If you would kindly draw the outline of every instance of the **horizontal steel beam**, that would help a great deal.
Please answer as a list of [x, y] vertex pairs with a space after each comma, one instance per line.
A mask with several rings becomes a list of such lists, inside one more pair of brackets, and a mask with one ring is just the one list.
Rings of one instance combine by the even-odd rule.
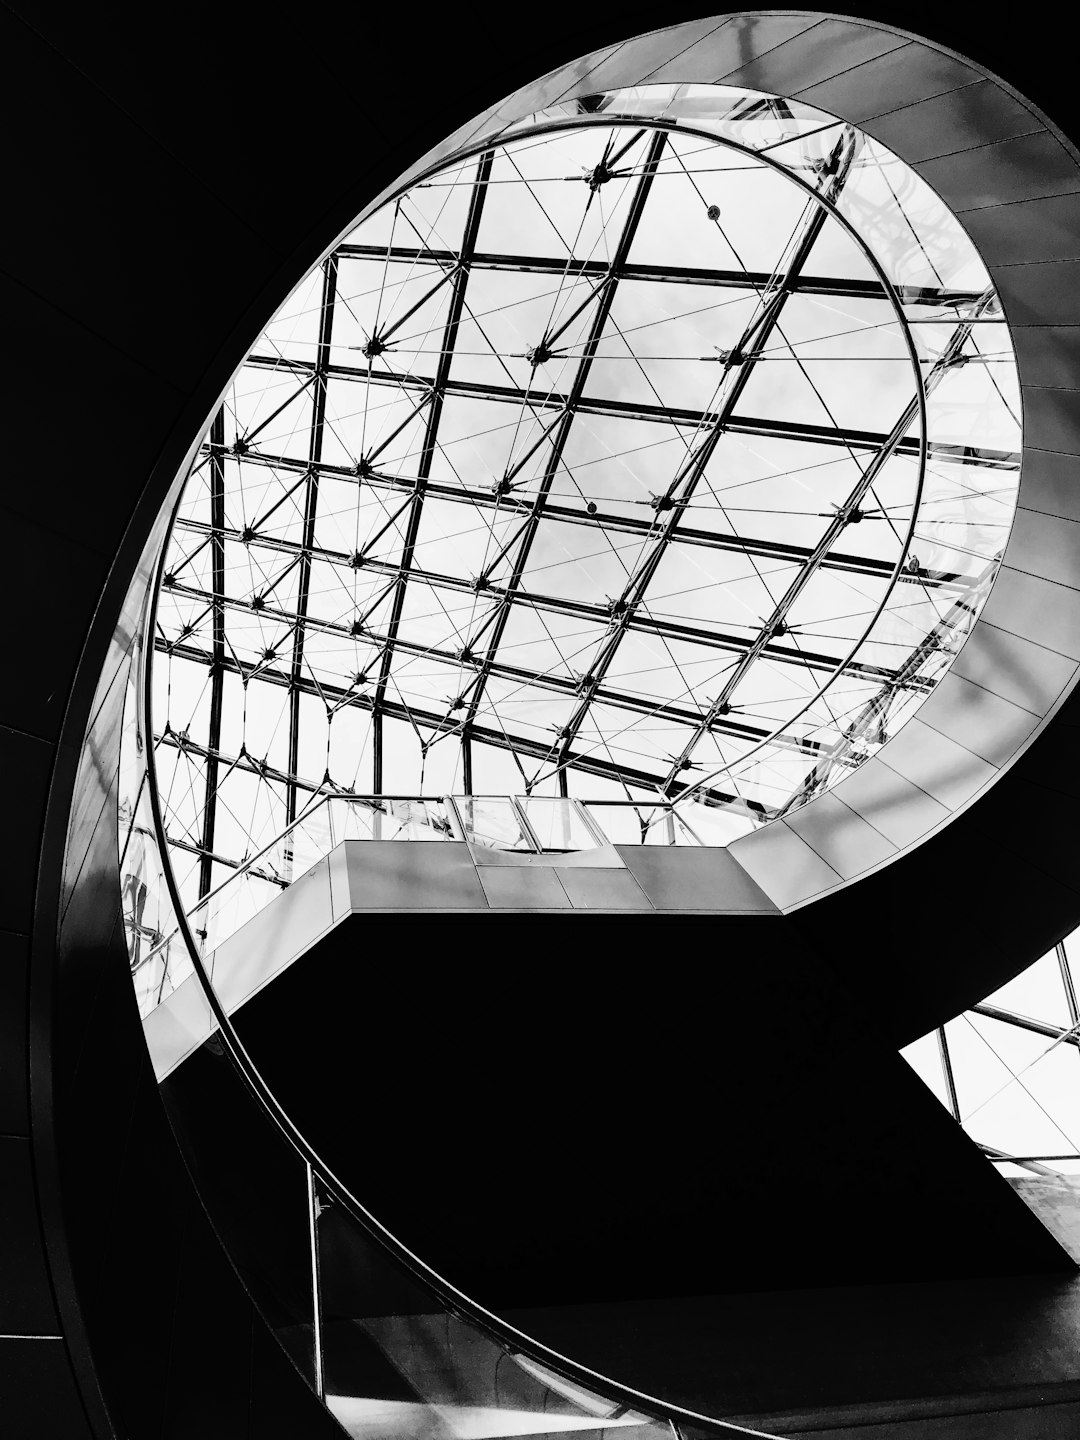
[[[981, 292], [943, 287], [889, 286], [875, 280], [803, 275], [793, 278], [788, 286], [791, 293], [937, 306], [970, 304], [978, 300]], [[618, 268], [618, 280], [697, 285], [708, 288], [734, 288], [757, 292], [775, 283], [775, 276], [768, 272], [673, 266], [625, 264]], [[607, 263], [573, 258], [561, 260], [539, 256], [478, 252], [471, 255], [466, 268], [530, 274], [549, 274], [562, 280], [572, 276], [601, 280], [611, 272]], [[359, 245], [347, 243], [337, 247], [338, 257], [455, 269], [461, 262], [460, 256], [452, 250], [423, 247]]]
[[[303, 677], [294, 682], [288, 672], [247, 664], [230, 658], [223, 662], [224, 671], [287, 689], [292, 688], [322, 699], [372, 712], [377, 708], [373, 699], [368, 696]], [[567, 768], [630, 786], [653, 791], [659, 787], [661, 776], [578, 752], [566, 758]], [[383, 698], [377, 704], [380, 715], [446, 735], [460, 734], [460, 727], [445, 717]], [[549, 746], [521, 737], [508, 738], [504, 733], [474, 723], [468, 727], [468, 737], [476, 742], [544, 761], [552, 758]], [[342, 794], [355, 793], [333, 786], [304, 780], [262, 764], [252, 756], [217, 756], [222, 763], [285, 784], [294, 784], [313, 793]], [[774, 809], [715, 788], [701, 789], [698, 793], [714, 808], [732, 809], [761, 821], [772, 818]], [[157, 637], [154, 648], [159, 653], [169, 653], [208, 667], [214, 661], [211, 651], [188, 645], [168, 645]], [[166, 744], [206, 759], [206, 747], [193, 739], [171, 731], [155, 735], [155, 743]]]
[[[680, 525], [676, 537], [678, 544], [800, 564], [811, 554], [810, 548], [750, 536], [730, 535]], [[544, 512], [546, 519], [602, 530], [650, 538], [655, 532], [655, 521], [614, 515], [601, 511], [591, 514], [584, 509], [547, 502]], [[532, 512], [532, 502], [512, 494], [498, 496], [491, 490], [479, 490], [429, 481], [425, 484], [425, 493], [442, 501], [526, 517]], [[820, 568], [887, 580], [896, 568], [887, 561], [840, 551], [829, 551]], [[971, 582], [959, 573], [904, 568], [897, 577], [898, 583], [966, 591]], [[304, 460], [252, 451], [244, 456], [242, 461], [306, 477], [311, 467]], [[407, 495], [415, 491], [415, 478], [388, 474], [375, 470], [360, 482], [369, 488]], [[357, 484], [356, 472], [348, 467], [323, 463], [318, 468], [320, 474]], [[258, 535], [256, 519], [253, 543], [275, 548], [289, 544]], [[178, 521], [176, 526], [196, 530], [205, 522]]]
[[984, 1002], [971, 1007], [972, 1012], [1013, 1025], [1031, 1032], [1080, 1048], [1080, 1035], [1075, 1027], [1065, 1028], [1016, 1014], [993, 1005]]
[[[170, 592], [203, 602], [208, 610], [217, 607], [235, 612], [257, 614], [294, 628], [302, 624], [308, 630], [354, 639], [352, 627], [338, 622], [324, 621], [267, 605], [256, 607], [249, 601], [216, 596], [210, 592], [176, 583], [168, 587]], [[705, 712], [615, 690], [602, 685], [589, 689], [590, 700], [634, 713], [665, 718], [694, 728], [703, 725]], [[795, 751], [815, 760], [831, 752], [829, 747], [817, 741], [786, 736], [724, 716], [713, 717], [707, 732], [757, 744], [771, 738], [780, 748]], [[393, 651], [413, 655], [479, 674], [483, 662], [477, 657], [465, 658], [457, 651], [415, 642], [398, 634], [393, 640], [366, 631], [359, 637]], [[569, 696], [580, 696], [583, 692], [580, 681], [495, 660], [486, 661], [486, 670], [499, 678]], [[468, 694], [472, 681], [463, 676], [462, 693]], [[516, 595], [512, 603], [521, 603]]]
[[[170, 835], [166, 829], [165, 837], [169, 847], [201, 857], [205, 861], [235, 870], [245, 866], [245, 860], [231, 858], [186, 840]], [[244, 873], [286, 889], [289, 882], [269, 872], [256, 867], [250, 867]], [[207, 747], [207, 753], [200, 757], [206, 760], [209, 767], [223, 758], [219, 750]], [[156, 737], [157, 742], [184, 749], [191, 749], [190, 745], [177, 745], [174, 737]], [[292, 783], [304, 789], [311, 788], [295, 778]]]
[[[663, 639], [690, 641], [721, 652], [743, 656], [754, 643], [747, 638], [656, 620], [636, 614], [628, 628]], [[208, 612], [217, 604], [231, 610], [264, 615], [291, 627], [301, 623], [300, 615], [289, 610], [238, 598], [221, 596], [168, 577], [167, 591], [202, 602]], [[791, 649], [769, 641], [760, 651], [763, 658], [807, 670], [828, 673], [839, 667], [842, 658]], [[598, 621], [607, 621], [610, 613], [597, 607], [518, 592], [513, 597], [513, 604]], [[903, 685], [926, 694], [933, 686], [917, 678], [854, 660], [845, 667], [845, 673], [877, 683]], [[377, 647], [390, 644], [388, 638], [373, 630], [353, 631], [352, 626], [307, 615], [302, 623], [315, 631], [351, 638], [359, 635]], [[397, 638], [391, 647], [456, 665], [473, 665], [473, 661], [458, 652]], [[530, 682], [550, 688], [562, 688], [564, 682], [543, 672], [504, 664], [499, 667], [505, 678]], [[654, 713], [671, 713], [668, 708], [636, 697], [597, 690], [595, 698], [624, 707]], [[435, 577], [426, 572], [409, 570], [410, 577], [438, 585], [446, 577]], [[472, 594], [475, 587], [455, 579], [448, 587]], [[812, 741], [798, 744], [798, 749], [828, 750]], [[716, 732], [751, 738], [743, 729]], [[769, 731], [755, 731], [752, 738], [765, 738]], [[397, 575], [398, 567], [386, 566], [387, 575]], [[689, 721], [691, 712], [679, 713], [679, 719]], [[700, 713], [694, 715], [694, 723], [701, 719]], [[492, 587], [493, 598], [501, 594]]]
[[[784, 439], [852, 450], [879, 450], [888, 437], [880, 433], [741, 415], [724, 420], [724, 432]], [[719, 419], [713, 412], [589, 397], [574, 401], [574, 413], [640, 421], [705, 431]], [[544, 389], [524, 389], [448, 378], [439, 388], [439, 394], [491, 401], [539, 411], [561, 412], [567, 409], [567, 396]], [[377, 386], [394, 388], [424, 401], [435, 395], [434, 379], [394, 371], [331, 365], [325, 369], [328, 377]], [[931, 442], [926, 446], [929, 457], [1015, 469], [1021, 460], [1018, 452]], [[245, 366], [308, 377], [314, 373], [314, 361], [251, 354]], [[920, 440], [907, 436], [897, 448], [897, 454], [919, 456]]]

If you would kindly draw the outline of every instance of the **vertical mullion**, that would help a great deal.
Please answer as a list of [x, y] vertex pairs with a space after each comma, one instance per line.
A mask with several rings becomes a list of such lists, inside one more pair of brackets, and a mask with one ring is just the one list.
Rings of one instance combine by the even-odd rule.
[[384, 786], [384, 743], [381, 708], [388, 684], [422, 512], [424, 495], [437, 442], [438, 431], [457, 334], [464, 309], [470, 261], [476, 246], [494, 155], [494, 151], [485, 151], [479, 158], [463, 235], [457, 272], [452, 282], [452, 292], [428, 411], [424, 440], [401, 557], [401, 562], [374, 696], [375, 736], [373, 789], [379, 794]]
[[[1078, 1005], [1076, 990], [1064, 942], [1059, 942], [1055, 947], [1055, 953], [1066, 997], [1066, 1001], [1070, 1020], [1070, 1027], [1075, 1033], [1080, 1027], [1080, 1005]], [[1080, 1058], [1080, 1048], [1076, 1048], [1076, 1053]]]
[[[611, 666], [628, 626], [672, 540], [676, 537], [684, 505], [692, 496], [754, 372], [761, 349], [778, 326], [787, 301], [830, 214], [823, 204], [817, 204], [801, 230], [780, 283], [764, 302], [762, 311], [752, 320], [735, 348], [740, 360], [711, 429], [689, 462], [680, 466], [665, 495], [669, 502], [680, 492], [670, 518], [656, 542], [629, 578], [622, 595], [623, 609], [610, 635], [604, 641], [587, 671], [594, 682], [562, 732], [558, 763], [562, 766], [592, 703], [592, 691]], [[709, 715], [684, 748], [664, 782], [668, 790], [675, 783], [683, 764], [711, 722], [712, 707]], [[849, 148], [846, 166], [841, 161], [831, 184], [821, 190], [822, 198], [834, 201], [846, 178], [853, 152]], [[753, 645], [734, 672], [740, 676], [753, 656]], [[763, 647], [769, 637], [763, 629], [757, 643]]]
[[213, 611], [212, 624], [212, 658], [210, 670], [211, 694], [208, 733], [202, 837], [203, 854], [200, 859], [199, 898], [204, 897], [212, 887], [213, 854], [215, 843], [216, 816], [223, 701], [225, 648], [224, 582], [224, 448], [225, 419], [223, 406], [215, 415], [210, 432], [210, 508]]
[[950, 1054], [945, 1030], [943, 1026], [936, 1031], [939, 1051], [950, 1108], [954, 1118], [958, 1123], [962, 1123], [960, 1109]]
[[462, 767], [462, 781], [464, 793], [471, 796], [473, 789], [473, 771], [472, 738], [468, 730], [463, 730], [461, 737]]
[[377, 695], [373, 700], [372, 707], [372, 792], [377, 795], [381, 792], [382, 786], [384, 762], [383, 757], [383, 716]]
[[1060, 941], [1055, 947], [1055, 952], [1065, 992], [1067, 1006], [1070, 1018], [1070, 1027], [1074, 1028], [1080, 1025], [1080, 1009], [1064, 943]]
[[597, 301], [597, 307], [566, 402], [562, 418], [552, 432], [551, 450], [530, 515], [523, 529], [511, 575], [505, 589], [484, 660], [472, 685], [467, 722], [475, 717], [520, 585], [548, 496], [558, 471], [578, 405], [583, 395], [590, 371], [613, 304], [619, 277], [633, 243], [667, 140], [667, 133], [661, 129], [654, 134], [610, 264], [607, 281]]
[[[289, 693], [289, 749], [288, 772], [295, 777], [299, 772], [300, 688], [298, 683], [302, 674], [304, 639], [310, 588], [311, 549], [313, 545], [318, 498], [319, 475], [318, 468], [322, 453], [326, 411], [327, 383], [338, 269], [337, 256], [331, 256], [324, 262], [320, 322], [312, 400], [312, 414], [299, 571], [296, 626], [294, 634]], [[286, 824], [291, 824], [297, 816], [298, 786], [290, 782], [286, 788]]]
[[325, 1377], [321, 1264], [318, 1222], [321, 1208], [313, 1169], [309, 1161], [305, 1166], [310, 1271], [312, 1298], [312, 1349], [313, 1373], [316, 1392], [320, 1400], [325, 1400]]

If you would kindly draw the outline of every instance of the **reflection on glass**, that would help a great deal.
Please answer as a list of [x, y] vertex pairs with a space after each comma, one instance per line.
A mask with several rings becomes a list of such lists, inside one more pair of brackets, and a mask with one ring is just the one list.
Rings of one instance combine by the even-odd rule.
[[1080, 1194], [1080, 931], [1076, 931], [1025, 970], [959, 1016], [905, 1047], [901, 1054], [988, 1159], [1075, 1260], [1080, 1262], [1080, 1229], [1076, 1224]]
[[477, 845], [508, 851], [532, 851], [536, 849], [523, 818], [511, 798], [503, 796], [462, 796], [453, 798], [466, 839]]
[[517, 802], [524, 814], [528, 824], [541, 849], [548, 852], [571, 852], [596, 848], [602, 841], [594, 834], [576, 801], [567, 797], [518, 797]]
[[620, 1396], [558, 1369], [558, 1357], [532, 1352], [524, 1336], [502, 1335], [448, 1305], [436, 1291], [425, 1286], [419, 1271], [410, 1274], [372, 1238], [341, 1197], [333, 1197], [324, 1181], [316, 1181], [316, 1243], [320, 1278], [318, 1313], [322, 1346], [322, 1388], [328, 1407], [354, 1440], [437, 1440], [495, 1440], [499, 1437], [559, 1437], [570, 1432], [598, 1437], [624, 1429], [645, 1440], [671, 1440], [671, 1425], [660, 1415], [650, 1416]]
[[598, 802], [582, 801], [584, 807], [604, 834], [614, 843], [628, 845], [661, 845], [672, 846], [699, 845], [703, 843], [690, 826], [672, 806], [664, 803], [646, 804], [623, 802]]
[[238, 870], [188, 912], [187, 919], [203, 956], [210, 954], [278, 896], [295, 879], [300, 878], [300, 871], [288, 878], [271, 878], [256, 865]]
[[169, 889], [167, 870], [191, 872], [193, 857], [176, 855], [166, 858], [159, 843], [153, 809], [146, 740], [140, 699], [144, 672], [143, 630], [146, 618], [145, 611], [134, 643], [125, 696], [118, 786], [119, 864], [122, 914], [129, 952], [132, 977], [141, 1016], [146, 1014], [163, 1000], [192, 969], [186, 943], [179, 931], [179, 921]]
[[725, 847], [741, 836], [749, 833], [757, 827], [757, 821], [749, 812], [713, 806], [692, 799], [679, 805], [677, 811], [678, 817], [701, 845], [713, 847]]
[[348, 840], [442, 841], [456, 839], [446, 804], [440, 800], [416, 798], [339, 798], [330, 807], [330, 820], [333, 844]]
[[[334, 1376], [327, 1390], [327, 1405], [355, 1440], [380, 1440], [384, 1435], [409, 1440], [430, 1437], [465, 1440], [494, 1440], [498, 1437], [556, 1437], [571, 1433], [599, 1437], [618, 1430], [654, 1440], [672, 1440], [666, 1423], [629, 1410], [622, 1401], [587, 1390], [458, 1318], [430, 1313], [371, 1316], [356, 1324], [351, 1338], [355, 1365], [369, 1346], [392, 1370], [396, 1382], [375, 1388], [375, 1393], [354, 1393], [362, 1387], [353, 1383], [344, 1393], [339, 1388], [346, 1375]], [[339, 1349], [338, 1364], [345, 1358]]]
[[[672, 1440], [672, 1420], [679, 1422], [675, 1440], [711, 1432], [707, 1422], [637, 1396], [576, 1367], [480, 1309], [396, 1245], [324, 1171], [316, 1158], [286, 1138], [241, 1079], [241, 1070], [216, 1041], [193, 1054], [166, 1084], [169, 1103], [183, 1113], [186, 1154], [214, 1222], [258, 1307], [312, 1388], [354, 1440], [507, 1440], [513, 1437], [611, 1436], [624, 1430], [641, 1440]], [[223, 1122], [237, 1141], [224, 1163], [217, 1139]]]
[[[465, 839], [483, 847], [516, 852], [564, 854], [592, 850], [609, 843], [660, 845], [725, 844], [751, 827], [751, 819], [694, 802], [595, 802], [571, 798], [526, 796], [386, 797], [336, 795], [314, 797], [309, 809], [259, 851], [236, 866], [217, 861], [205, 871], [213, 886], [183, 912], [195, 943], [211, 970], [217, 949], [344, 841], [444, 842]], [[133, 978], [143, 1018], [194, 973], [167, 884], [164, 858], [157, 843], [145, 769], [134, 800], [125, 797], [121, 809], [122, 832], [121, 875], [124, 918]], [[128, 765], [137, 779], [137, 766]]]

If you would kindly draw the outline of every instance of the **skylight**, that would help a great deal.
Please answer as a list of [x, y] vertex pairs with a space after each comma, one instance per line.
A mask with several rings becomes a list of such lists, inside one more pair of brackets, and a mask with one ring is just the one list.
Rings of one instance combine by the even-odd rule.
[[601, 94], [530, 118], [447, 161], [357, 224], [284, 303], [233, 380], [184, 488], [163, 566], [155, 636], [153, 721], [159, 794], [181, 889], [193, 900], [286, 827], [318, 794], [567, 794], [589, 800], [673, 798], [709, 815], [718, 844], [811, 800], [885, 743], [941, 679], [987, 594], [1012, 523], [1020, 455], [1018, 383], [1009, 334], [985, 269], [957, 221], [906, 165], [866, 135], [807, 106], [722, 87], [687, 84]]

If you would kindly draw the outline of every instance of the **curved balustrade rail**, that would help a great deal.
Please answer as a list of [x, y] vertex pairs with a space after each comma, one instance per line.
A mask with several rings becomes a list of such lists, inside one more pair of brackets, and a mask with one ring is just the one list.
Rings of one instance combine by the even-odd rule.
[[[514, 1436], [555, 1437], [578, 1431], [600, 1440], [616, 1430], [630, 1430], [635, 1440], [697, 1440], [724, 1434], [763, 1436], [767, 1433], [669, 1405], [581, 1366], [534, 1340], [467, 1297], [417, 1257], [367, 1211], [293, 1125], [242, 1044], [212, 983], [202, 952], [207, 939], [182, 924], [174, 939], [183, 946], [218, 1039], [198, 1050], [165, 1085], [166, 1098], [186, 1133], [204, 1196], [246, 1282], [281, 1340], [343, 1428], [355, 1440], [491, 1440]], [[425, 800], [424, 818], [394, 807], [418, 803], [385, 798], [381, 818], [405, 829], [422, 823], [439, 832], [445, 816]], [[294, 874], [304, 859], [302, 819], [275, 843], [288, 842]], [[266, 850], [247, 864], [270, 875]], [[177, 911], [181, 908], [172, 875], [168, 877]], [[226, 1181], [217, 1173], [224, 1158], [230, 1173]], [[197, 918], [210, 896], [193, 909]]]
[[[674, 846], [723, 845], [723, 814], [700, 803], [656, 801], [594, 801], [560, 797], [512, 796], [375, 796], [321, 795], [289, 826], [191, 905], [179, 910], [205, 957], [343, 841], [466, 842], [477, 848], [562, 855], [618, 844]], [[155, 873], [150, 884], [144, 870], [161, 854], [149, 823], [133, 829], [133, 841], [125, 849], [123, 888], [132, 971], [143, 1018], [192, 973], [179, 921], [166, 906], [171, 923], [156, 929], [144, 912], [147, 889], [161, 891], [164, 877]]]

